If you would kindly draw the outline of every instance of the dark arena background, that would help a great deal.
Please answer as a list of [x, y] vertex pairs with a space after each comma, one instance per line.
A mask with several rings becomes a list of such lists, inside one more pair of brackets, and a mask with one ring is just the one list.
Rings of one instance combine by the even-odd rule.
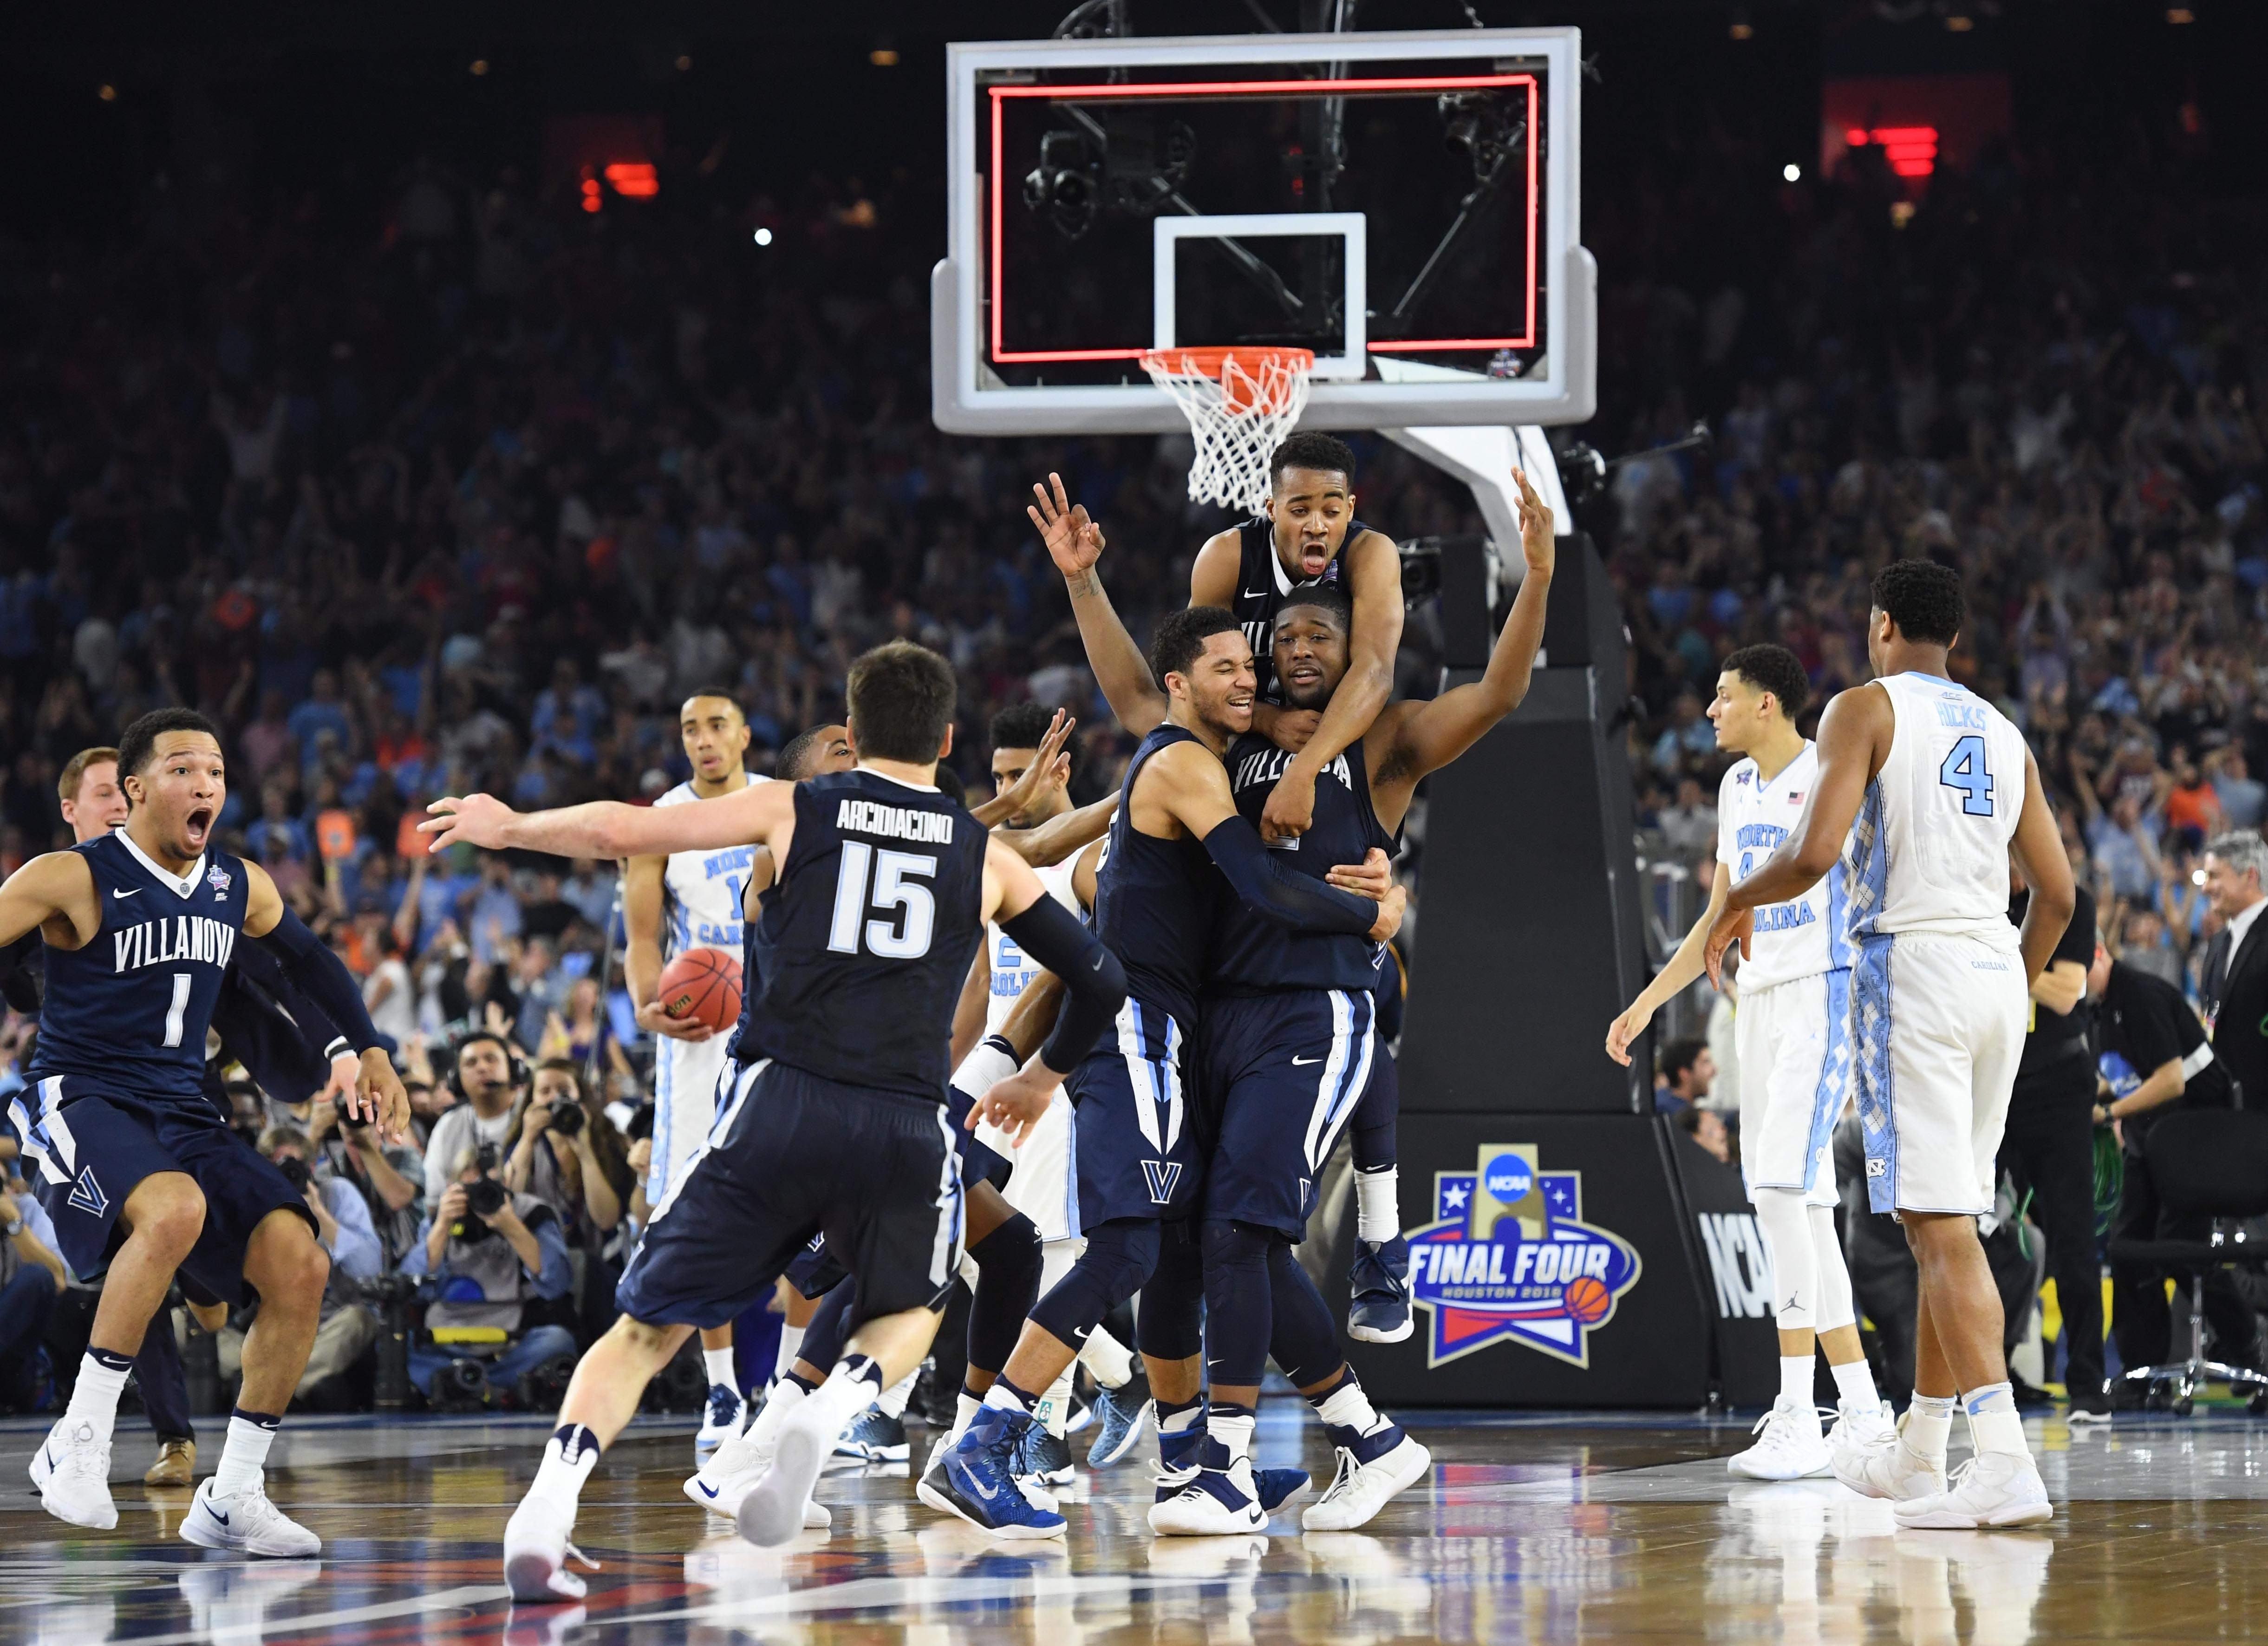
[[[350, 975], [414, 1114], [406, 1138], [381, 1145], [340, 1096], [354, 1055], [300, 1047], [305, 1078], [271, 1081], [223, 1035], [208, 1046], [234, 1148], [280, 1164], [330, 1257], [313, 1361], [265, 1459], [273, 1504], [321, 1539], [320, 1554], [198, 1546], [247, 1357], [262, 1354], [256, 1295], [211, 1308], [184, 1270], [134, 1359], [107, 1451], [114, 1528], [44, 1513], [29, 1469], [85, 1408], [107, 1275], [61, 1253], [48, 1204], [107, 1214], [63, 1166], [72, 1109], [37, 1066], [41, 940], [15, 951], [0, 1033], [0, 1642], [2199, 1642], [2268, 1632], [2268, 937], [2254, 934], [2268, 808], [2268, 12], [2248, 0], [849, 0], [835, 4], [119, 4], [22, 11], [0, 57], [0, 938], [31, 931], [26, 867], [126, 815], [98, 789], [144, 712], [199, 710], [220, 729], [211, 848], [256, 866]], [[1113, 713], [1049, 548], [1026, 517], [1034, 483], [1059, 476], [1108, 534], [1097, 572], [1137, 639], [1184, 604], [1198, 547], [1243, 512], [1191, 498], [1189, 432], [1131, 357], [1208, 327], [1238, 346], [1313, 348], [1309, 426], [1351, 447], [1356, 510], [1401, 561], [1394, 698], [1424, 699], [1483, 680], [1525, 572], [1510, 467], [1538, 489], [1555, 557], [1533, 673], [1517, 708], [1416, 791], [1395, 871], [1398, 1209], [1411, 1331], [1345, 1356], [1380, 1412], [1431, 1451], [1431, 1469], [1354, 1528], [1304, 1523], [1297, 1503], [1232, 1536], [1164, 1536], [1147, 1519], [1160, 1462], [1142, 1384], [1108, 1389], [1083, 1355], [1053, 1487], [1068, 1535], [1005, 1541], [916, 1498], [930, 1450], [954, 1423], [969, 1304], [957, 1285], [929, 1364], [848, 1431], [814, 1499], [832, 1525], [760, 1547], [688, 1500], [697, 1434], [755, 1421], [782, 1357], [784, 1289], [740, 1317], [719, 1371], [691, 1340], [654, 1380], [582, 1495], [574, 1545], [598, 1565], [572, 1604], [514, 1604], [503, 1578], [506, 1520], [537, 1476], [578, 1357], [602, 1340], [654, 1208], [656, 1156], [683, 1164], [710, 1109], [670, 1139], [668, 1059], [644, 946], [740, 955], [743, 849], [727, 875], [730, 941], [606, 857], [425, 848], [425, 808], [486, 793], [519, 809], [652, 804], [703, 770], [809, 777], [780, 762], [800, 733], [843, 722], [854, 659], [893, 639], [941, 653], [958, 683], [946, 767], [982, 802], [1047, 714], [1076, 717], [1066, 779], [1010, 821], [1116, 793], [1139, 740]], [[1666, 966], [1724, 873], [1711, 717], [1725, 659], [1768, 642], [1790, 652], [1820, 705], [1870, 679], [1870, 580], [1889, 562], [1957, 571], [1967, 598], [1950, 676], [2020, 730], [2091, 922], [2057, 951], [2088, 978], [2072, 1019], [2078, 1096], [2017, 1076], [1992, 1214], [1978, 1221], [2025, 1439], [2056, 1510], [2011, 1530], [1926, 1529], [1824, 1470], [1768, 1480], [1727, 1470], [1787, 1407], [1778, 1287], [1741, 1166], [1763, 1103], [1762, 1072], [1742, 1067], [1735, 972], [1676, 991], [1632, 1042], [1627, 1067], [1602, 1049], [1611, 1022]], [[1859, 1105], [1836, 1103], [1822, 1129], [1867, 1376], [1894, 1413], [1915, 1399], [1917, 1267], [1896, 1222], [1871, 1209]], [[1300, 1192], [1314, 1202], [1296, 1256], [1343, 1327], [1368, 1249], [1350, 1133]], [[1272, 1366], [1257, 1409], [1253, 1459], [1322, 1491], [1357, 1458]], [[2152, 1088], [2215, 1125], [2198, 1192], [2122, 1100]], [[1058, 41], [1038, 66], [977, 63], [961, 43]], [[1137, 1438], [1090, 1465], [1116, 1398]], [[690, 704], [727, 698], [735, 712], [706, 745]], [[1849, 1389], [1814, 1367], [1823, 1423]], [[462, 1058], [503, 1047], [493, 1087]]]

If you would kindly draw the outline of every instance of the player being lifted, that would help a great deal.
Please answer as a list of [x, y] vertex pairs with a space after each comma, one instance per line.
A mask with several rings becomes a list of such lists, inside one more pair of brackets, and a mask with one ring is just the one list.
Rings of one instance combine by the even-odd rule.
[[227, 789], [217, 730], [202, 716], [183, 708], [144, 714], [122, 735], [117, 767], [130, 808], [124, 828], [30, 861], [0, 887], [0, 946], [38, 929], [46, 942], [46, 989], [31, 1077], [37, 1104], [16, 1104], [24, 1148], [68, 1264], [82, 1275], [109, 1266], [70, 1406], [33, 1457], [30, 1471], [47, 1511], [74, 1524], [107, 1529], [118, 1520], [106, 1480], [116, 1407], [129, 1370], [178, 1270], [202, 1295], [236, 1303], [256, 1293], [261, 1309], [244, 1346], [244, 1377], [217, 1472], [200, 1486], [180, 1530], [187, 1541], [263, 1555], [312, 1555], [321, 1543], [266, 1499], [263, 1461], [314, 1340], [328, 1267], [306, 1197], [233, 1131], [203, 1091], [206, 1031], [239, 938], [264, 936], [294, 985], [348, 1034], [362, 1059], [354, 1109], [396, 1140], [407, 1133], [409, 1105], [349, 972], [284, 903], [269, 875], [210, 844]]
[[[714, 1119], [718, 1081], [726, 1063], [726, 1037], [692, 1020], [670, 1017], [656, 999], [658, 982], [666, 963], [695, 948], [715, 948], [738, 959], [742, 944], [741, 897], [751, 849], [745, 844], [722, 851], [630, 858], [623, 879], [624, 974], [639, 1026], [657, 1036], [652, 1159], [644, 1192], [648, 1208], [659, 1205], [705, 1138]], [[687, 698], [680, 708], [681, 741], [693, 775], [654, 801], [658, 808], [716, 799], [765, 780], [744, 770], [751, 733], [739, 704], [725, 688], [703, 688]], [[729, 1322], [700, 1333], [709, 1391], [696, 1443], [696, 1461], [705, 1460], [722, 1441], [738, 1431], [744, 1415]]]
[[[1199, 1093], [1215, 1124], [1202, 1194], [1202, 1285], [1210, 1331], [1211, 1413], [1194, 1359], [1153, 1384], [1168, 1479], [1150, 1519], [1160, 1532], [1248, 1532], [1265, 1524], [1265, 1507], [1249, 1480], [1248, 1449], [1261, 1374], [1270, 1354], [1322, 1418], [1339, 1458], [1336, 1478], [1304, 1518], [1309, 1531], [1344, 1531], [1364, 1524], [1428, 1466], [1426, 1450], [1370, 1408], [1344, 1357], [1327, 1308], [1293, 1256], [1332, 1147], [1363, 1094], [1377, 1049], [1371, 1014], [1383, 949], [1357, 938], [1286, 932], [1224, 904], [1210, 937], [1198, 1052]], [[1518, 474], [1525, 577], [1483, 677], [1427, 701], [1391, 702], [1325, 771], [1314, 793], [1311, 825], [1287, 854], [1290, 867], [1314, 877], [1345, 880], [1335, 867], [1395, 845], [1418, 782], [1455, 759], [1524, 699], [1542, 634], [1557, 550], [1551, 512]], [[1350, 677], [1351, 603], [1343, 588], [1322, 582], [1283, 595], [1271, 633], [1272, 669], [1294, 712], [1326, 712]], [[1226, 758], [1239, 811], [1257, 818], [1292, 757], [1256, 730], [1237, 739]], [[1068, 577], [1090, 575], [1103, 544], [1100, 528], [1055, 501], [1042, 520], [1050, 553]], [[1106, 683], [1114, 710], [1132, 732], [1146, 731], [1166, 711], [1162, 693], [1123, 675]], [[1187, 1265], [1161, 1268], [1144, 1303], [1170, 1310], [1197, 1280]], [[1086, 616], [1094, 628], [1123, 631], [1098, 589]]]
[[[1837, 867], [1852, 949], [1850, 1009], [1871, 1207], [1900, 1219], [1919, 1269], [1914, 1397], [1901, 1436], [1846, 1436], [1832, 1459], [1837, 1476], [1856, 1491], [1892, 1500], [1901, 1526], [1960, 1528], [2037, 1524], [2054, 1513], [2024, 1438], [2002, 1351], [2003, 1312], [1975, 1227], [1994, 1201], [1996, 1157], [2025, 1034], [2029, 988], [2050, 958], [2076, 903], [2062, 840], [2021, 734], [1992, 705], [1948, 678], [1948, 656], [1966, 615], [1958, 573], [1924, 559], [1889, 564], [1874, 579], [1867, 647], [1876, 678], [1831, 700], [1818, 727], [1816, 775], [1793, 833], [1730, 891], [1708, 934], [1705, 956], [1714, 980], [1734, 941], [1751, 959], [1757, 910], [1787, 905]], [[1977, 1455], [1948, 1483], [1943, 1459], [1955, 1402], [1964, 1399]], [[2010, 853], [2033, 890], [2020, 934], [2006, 918]]]
[[[1838, 1388], [1837, 1444], [1879, 1445], [1891, 1430], [1859, 1342], [1852, 1292], [1833, 1216], [1838, 1202], [1829, 1140], [1849, 1089], [1851, 941], [1840, 879], [1830, 875], [1798, 897], [1761, 910], [1738, 975], [1736, 1030], [1742, 1080], [1742, 1171], [1772, 1261], [1782, 1387], [1755, 1444], [1727, 1461], [1732, 1473], [1760, 1480], [1787, 1480], [1829, 1473], [1831, 1450], [1813, 1403], [1815, 1344], [1824, 1351]], [[1716, 871], [1709, 904], [1663, 970], [1608, 1029], [1607, 1054], [1622, 1065], [1659, 1008], [1703, 974], [1705, 944], [1734, 885], [1756, 871], [1793, 831], [1819, 777], [1817, 752], [1794, 724], [1809, 695], [1808, 680], [1795, 655], [1777, 645], [1746, 646], [1726, 658], [1709, 710], [1719, 749], [1741, 757], [1720, 780]]]
[[917, 645], [895, 641], [861, 656], [849, 675], [849, 728], [859, 766], [803, 783], [757, 785], [703, 805], [649, 809], [604, 802], [521, 817], [487, 795], [434, 802], [433, 841], [601, 857], [766, 845], [780, 873], [754, 931], [730, 1096], [705, 1146], [659, 1207], [616, 1294], [623, 1315], [578, 1365], [534, 1481], [504, 1532], [505, 1580], [517, 1598], [551, 1599], [579, 1595], [584, 1581], [563, 1569], [579, 1491], [600, 1453], [634, 1413], [645, 1384], [696, 1326], [720, 1325], [758, 1299], [820, 1231], [858, 1283], [859, 1308], [841, 1359], [779, 1427], [770, 1467], [745, 1496], [736, 1517], [742, 1536], [763, 1546], [784, 1544], [803, 1525], [812, 1485], [843, 1426], [922, 1359], [937, 1324], [931, 1305], [954, 1279], [962, 1237], [960, 1171], [944, 1109], [952, 1013], [985, 919], [998, 917], [1035, 959], [1070, 981], [1067, 1011], [1032, 1067], [1006, 1083], [1043, 1100], [1112, 1017], [1123, 996], [1122, 973], [1107, 951], [1049, 896], [1026, 864], [935, 786], [936, 764], [950, 749], [955, 683], [948, 663]]

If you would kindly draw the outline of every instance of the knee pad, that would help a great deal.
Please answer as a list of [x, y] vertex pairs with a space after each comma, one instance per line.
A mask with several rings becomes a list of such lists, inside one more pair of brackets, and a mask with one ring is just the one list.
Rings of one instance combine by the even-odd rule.
[[1175, 1362], [1202, 1356], [1204, 1298], [1201, 1239], [1196, 1224], [1185, 1220], [1161, 1226], [1160, 1255], [1150, 1281], [1142, 1288], [1131, 1341], [1142, 1355], [1156, 1361]]
[[985, 1371], [999, 1372], [1013, 1348], [1022, 1324], [1036, 1302], [1041, 1272], [1041, 1243], [1036, 1228], [1020, 1213], [992, 1231], [971, 1251], [980, 1269], [968, 1314], [967, 1341], [969, 1364]]
[[1209, 1369], [1215, 1386], [1241, 1387], [1257, 1384], [1264, 1372], [1272, 1327], [1270, 1248], [1283, 1244], [1281, 1236], [1244, 1222], [1208, 1220], [1202, 1231]]
[[1821, 1332], [1856, 1325], [1856, 1309], [1847, 1265], [1837, 1231], [1834, 1207], [1814, 1205], [1807, 1207], [1815, 1281], [1815, 1330]]
[[1145, 1287], [1156, 1266], [1160, 1251], [1160, 1225], [1152, 1219], [1126, 1219], [1109, 1221], [1087, 1232], [1086, 1250], [1062, 1281], [1044, 1293], [1032, 1310], [1030, 1318], [1065, 1344], [1078, 1346], [1110, 1310]]
[[1757, 1222], [1764, 1237], [1774, 1276], [1776, 1323], [1782, 1331], [1815, 1330], [1818, 1299], [1817, 1265], [1814, 1258], [1812, 1231], [1801, 1190], [1757, 1186], [1751, 1194]]
[[855, 1279], [846, 1279], [825, 1295], [808, 1325], [796, 1358], [828, 1373], [843, 1356], [844, 1347], [857, 1323], [857, 1284]]
[[1306, 1390], [1327, 1379], [1344, 1363], [1336, 1324], [1328, 1305], [1288, 1243], [1279, 1242], [1270, 1251], [1269, 1262], [1273, 1311], [1270, 1354], [1293, 1387]]

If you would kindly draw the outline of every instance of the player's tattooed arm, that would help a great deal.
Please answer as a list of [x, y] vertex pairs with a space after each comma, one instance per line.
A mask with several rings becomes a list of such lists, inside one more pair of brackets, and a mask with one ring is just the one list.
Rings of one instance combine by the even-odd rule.
[[9, 944], [36, 932], [56, 948], [75, 948], [92, 940], [100, 928], [101, 914], [93, 876], [84, 857], [74, 852], [59, 852], [35, 856], [0, 885], [0, 944]]
[[429, 805], [430, 816], [418, 829], [431, 838], [431, 853], [460, 843], [489, 850], [525, 850], [571, 858], [622, 858], [688, 851], [716, 851], [756, 844], [770, 845], [777, 861], [785, 861], [794, 824], [794, 784], [764, 782], [697, 805], [639, 808], [616, 802], [596, 802], [522, 815], [488, 794], [441, 798]]
[[2051, 958], [2076, 909], [2075, 888], [2058, 828], [2045, 798], [2036, 761], [2026, 752], [2025, 795], [2009, 848], [2031, 892], [2019, 936], [2029, 982], [2036, 982]]
[[1552, 513], [1521, 472], [1515, 470], [1525, 575], [1483, 676], [1426, 701], [1389, 705], [1365, 738], [1374, 808], [1387, 828], [1398, 827], [1418, 781], [1462, 756], [1484, 734], [1519, 706], [1528, 692], [1544, 628], [1547, 602], [1556, 563], [1556, 526]]
[[988, 829], [995, 828], [1011, 817], [1027, 813], [1042, 796], [1067, 785], [1070, 774], [1069, 739], [1078, 721], [1058, 708], [1030, 762], [1013, 783], [981, 805], [969, 808], [972, 816]]
[[1050, 472], [1047, 486], [1034, 484], [1035, 504], [1027, 507], [1050, 557], [1063, 575], [1090, 666], [1116, 717], [1136, 736], [1145, 734], [1165, 719], [1167, 698], [1151, 674], [1147, 662], [1104, 592], [1095, 568], [1106, 542], [1100, 525], [1087, 515], [1084, 506], [1069, 502], [1059, 476]]
[[1369, 530], [1342, 550], [1354, 604], [1348, 668], [1314, 732], [1289, 764], [1264, 806], [1260, 830], [1266, 839], [1278, 840], [1303, 835], [1312, 822], [1314, 781], [1328, 764], [1370, 730], [1389, 696], [1404, 614], [1399, 555], [1395, 544], [1381, 533]]

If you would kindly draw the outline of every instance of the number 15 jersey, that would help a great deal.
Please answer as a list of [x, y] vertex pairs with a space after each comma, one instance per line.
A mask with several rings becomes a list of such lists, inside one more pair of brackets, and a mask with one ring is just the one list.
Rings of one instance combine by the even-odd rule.
[[982, 934], [983, 874], [988, 832], [962, 806], [939, 792], [858, 768], [795, 785], [795, 830], [779, 881], [749, 933], [737, 1057], [744, 1063], [767, 1059], [839, 1082], [945, 1102], [953, 1015]]
[[2005, 953], [2019, 948], [2019, 929], [2007, 920], [2008, 848], [2024, 801], [2027, 751], [2021, 733], [1992, 705], [1952, 681], [1909, 670], [1878, 679], [1892, 706], [1896, 724], [1889, 752], [1866, 795], [1844, 854], [1842, 878], [1854, 938], [1914, 932], [1972, 938]]

